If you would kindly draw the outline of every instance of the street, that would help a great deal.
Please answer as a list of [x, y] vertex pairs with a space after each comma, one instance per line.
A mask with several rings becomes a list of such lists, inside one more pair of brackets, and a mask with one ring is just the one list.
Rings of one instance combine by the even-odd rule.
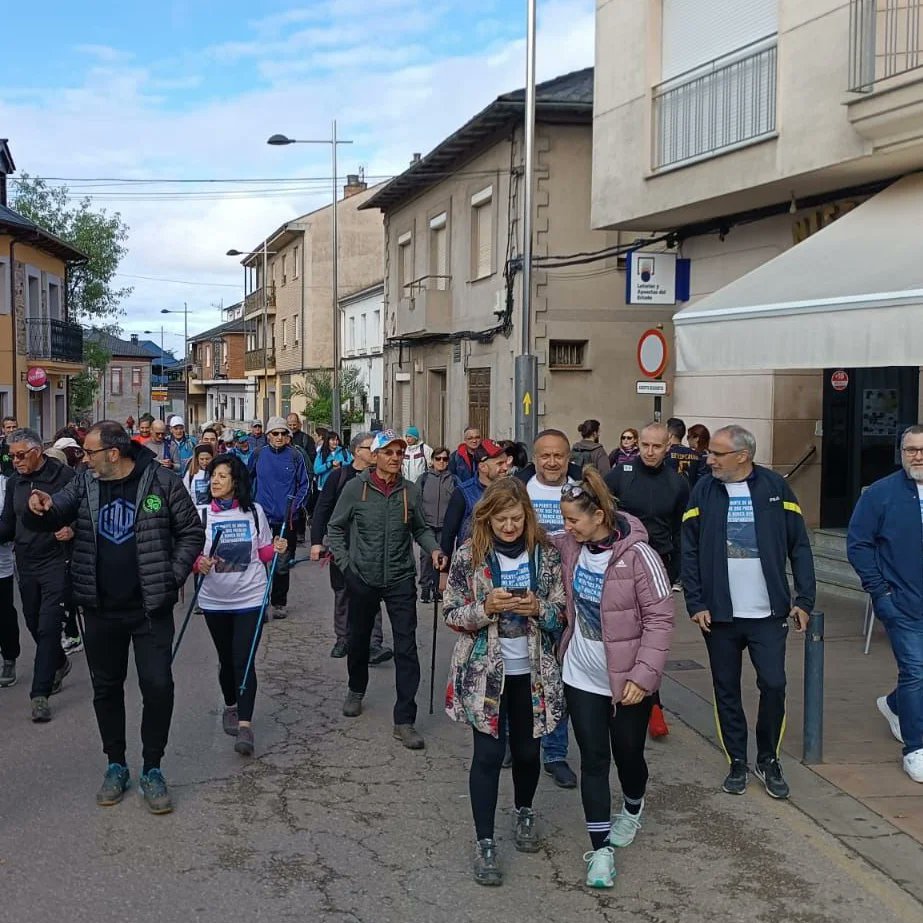
[[[441, 694], [453, 636], [439, 626], [436, 713], [427, 715], [432, 608], [420, 606], [419, 645], [423, 675], [418, 726], [428, 742], [424, 752], [405, 751], [391, 737], [392, 665], [374, 667], [362, 718], [341, 717], [346, 661], [330, 659], [332, 598], [325, 569], [303, 562], [294, 569], [288, 621], [268, 624], [258, 659], [260, 684], [255, 719], [257, 757], [246, 761], [233, 752], [233, 740], [222, 733], [215, 656], [202, 620], [193, 620], [176, 662], [176, 709], [164, 770], [177, 804], [173, 815], [149, 816], [137, 792], [139, 705], [133, 671], [128, 681], [129, 757], [134, 784], [122, 805], [101, 810], [93, 802], [105, 765], [92, 712], [90, 684], [83, 653], [73, 657], [75, 669], [52, 704], [55, 719], [45, 726], [28, 721], [31, 642], [26, 636], [17, 686], [0, 691], [3, 781], [0, 798], [0, 921], [95, 923], [265, 920], [374, 921], [562, 920], [745, 921], [919, 923], [923, 905], [789, 803], [771, 801], [755, 779], [741, 799], [719, 793], [724, 758], [704, 739], [673, 717], [668, 739], [648, 745], [651, 774], [644, 826], [633, 846], [616, 854], [619, 877], [612, 892], [591, 892], [583, 886], [582, 852], [588, 848], [578, 792], [556, 789], [544, 774], [535, 800], [545, 847], [535, 856], [513, 851], [508, 817], [497, 817], [505, 886], [483, 889], [470, 879], [473, 836], [467, 789], [470, 730], [453, 725], [441, 710]], [[512, 807], [509, 773], [503, 774], [499, 813]], [[572, 742], [571, 764], [580, 765]], [[177, 626], [186, 609], [177, 606]]]

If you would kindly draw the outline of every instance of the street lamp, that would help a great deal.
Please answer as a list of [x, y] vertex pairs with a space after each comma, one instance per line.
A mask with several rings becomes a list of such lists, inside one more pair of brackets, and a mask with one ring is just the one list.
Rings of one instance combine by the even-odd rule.
[[333, 119], [331, 139], [293, 139], [281, 134], [274, 134], [266, 140], [269, 145], [278, 146], [293, 144], [330, 144], [332, 152], [332, 308], [333, 328], [332, 334], [333, 346], [332, 405], [332, 429], [342, 435], [341, 422], [340, 372], [340, 315], [338, 301], [338, 232], [337, 205], [339, 196], [337, 162], [337, 147], [342, 144], [352, 144], [352, 140], [338, 140], [337, 135], [337, 122]]
[[[177, 309], [161, 309], [161, 314], [180, 313], [184, 314], [184, 353], [183, 357], [184, 371], [184, 416], [188, 418], [189, 414], [189, 374], [188, 351], [188, 306], [185, 301], [182, 312]], [[187, 424], [191, 426], [191, 420], [187, 419]]]

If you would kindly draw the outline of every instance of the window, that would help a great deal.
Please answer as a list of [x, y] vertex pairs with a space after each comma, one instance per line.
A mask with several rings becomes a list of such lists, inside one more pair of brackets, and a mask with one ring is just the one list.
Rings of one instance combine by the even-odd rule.
[[281, 254], [281, 281], [282, 285], [285, 285], [287, 280], [286, 269], [286, 254]]
[[381, 321], [381, 311], [376, 309], [373, 313], [373, 330], [372, 328], [373, 341], [370, 345], [373, 347], [377, 347], [382, 338]]
[[468, 410], [467, 419], [471, 425], [477, 426], [482, 434], [490, 431], [490, 398], [491, 368], [468, 368]]
[[26, 313], [27, 318], [41, 318], [40, 278], [36, 276], [28, 275], [27, 290], [28, 299]]
[[61, 289], [59, 284], [53, 281], [49, 281], [48, 286], [48, 314], [51, 319], [62, 320], [63, 318], [61, 300]]
[[367, 340], [367, 313], [362, 313], [360, 319], [359, 343], [358, 344], [361, 349], [365, 349], [368, 345]]
[[0, 315], [10, 314], [9, 295], [9, 282], [7, 272], [7, 266], [5, 262], [0, 262]]
[[269, 348], [274, 350], [276, 339], [276, 324], [272, 323], [270, 326], [270, 337]]
[[300, 334], [299, 315], [295, 313], [293, 320], [293, 344], [299, 344]]
[[477, 193], [471, 198], [472, 212], [472, 219], [471, 223], [472, 231], [471, 251], [472, 259], [472, 275], [475, 280], [488, 276], [492, 273], [493, 255], [493, 212], [492, 185]]
[[398, 261], [400, 294], [400, 298], [409, 298], [412, 294], [410, 286], [413, 281], [412, 232], [407, 232], [398, 238]]
[[293, 250], [292, 267], [292, 275], [293, 279], [299, 278], [299, 249], [296, 245]]
[[443, 212], [430, 220], [429, 224], [430, 230], [430, 262], [429, 271], [430, 275], [437, 277], [434, 281], [434, 287], [440, 290], [446, 290], [448, 281], [448, 249], [447, 214]]
[[281, 322], [282, 332], [282, 347], [283, 349], [287, 348], [288, 344], [288, 322], [283, 318]]
[[347, 348], [351, 351], [355, 349], [356, 345], [356, 320], [354, 316], [351, 316], [348, 321], [348, 335]]
[[551, 340], [549, 351], [549, 368], [554, 369], [576, 369], [585, 368], [586, 340]]
[[123, 379], [123, 371], [121, 367], [112, 367], [110, 370], [110, 393], [114, 396], [122, 395]]
[[141, 388], [143, 379], [142, 367], [132, 367], [131, 374], [131, 384], [132, 388]]

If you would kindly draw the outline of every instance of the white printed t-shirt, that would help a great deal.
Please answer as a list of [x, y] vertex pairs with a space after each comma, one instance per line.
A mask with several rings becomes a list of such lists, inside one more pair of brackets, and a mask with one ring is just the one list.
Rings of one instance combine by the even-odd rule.
[[771, 616], [771, 605], [767, 586], [760, 561], [753, 508], [749, 487], [746, 482], [724, 483], [729, 496], [727, 524], [727, 545], [728, 577], [734, 618], [765, 618]]
[[255, 528], [253, 510], [243, 511], [238, 507], [217, 511], [209, 505], [207, 509], [205, 555], [210, 557], [218, 528], [223, 530], [217, 553], [218, 562], [211, 572], [203, 578], [198, 603], [204, 611], [230, 612], [259, 608], [263, 602], [267, 581], [267, 571], [258, 554], [258, 549], [272, 543], [272, 533], [262, 507], [254, 503], [259, 529]]
[[562, 485], [555, 486], [543, 485], [535, 474], [527, 483], [527, 491], [537, 518], [540, 523], [548, 534], [564, 532], [564, 522], [560, 504]]
[[187, 475], [183, 477], [183, 482], [193, 501], [199, 511], [210, 503], [209, 486], [210, 488], [210, 480], [205, 471], [200, 471], [191, 477]]
[[[498, 620], [498, 631], [500, 638], [501, 651], [505, 675], [521, 675], [531, 673], [531, 668], [528, 651], [527, 618], [510, 613], [501, 613]], [[507, 590], [514, 588], [530, 588], [529, 556], [527, 551], [515, 558], [510, 558], [498, 552], [497, 559], [500, 566], [500, 587]]]
[[610, 697], [612, 693], [608, 678], [607, 664], [601, 628], [601, 599], [606, 571], [612, 558], [612, 550], [593, 553], [583, 546], [574, 571], [573, 580], [573, 593], [576, 616], [573, 633], [564, 656], [562, 672], [563, 681], [571, 686], [584, 691]]

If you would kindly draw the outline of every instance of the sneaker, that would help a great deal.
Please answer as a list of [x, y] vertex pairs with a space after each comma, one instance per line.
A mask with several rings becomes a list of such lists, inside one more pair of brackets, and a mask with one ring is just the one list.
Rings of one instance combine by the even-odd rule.
[[748, 768], [745, 762], [739, 760], [735, 760], [731, 763], [729, 772], [725, 778], [721, 789], [728, 794], [741, 795], [745, 792], [748, 781]]
[[252, 756], [254, 751], [254, 734], [251, 726], [239, 726], [236, 742], [233, 749], [238, 753], [244, 756]]
[[572, 789], [577, 787], [577, 780], [576, 776], [565, 760], [558, 760], [544, 763], [544, 771], [552, 776], [554, 783], [559, 787], [567, 789]]
[[672, 586], [672, 593], [679, 593], [683, 591], [683, 586], [681, 581], [676, 581]]
[[153, 768], [147, 774], [143, 774], [140, 778], [140, 788], [149, 811], [154, 814], [163, 814], [170, 813], [173, 809], [172, 800], [160, 768]]
[[421, 594], [420, 600], [422, 604], [428, 604], [433, 601], [432, 594], [430, 589], [424, 589]]
[[371, 647], [369, 653], [369, 665], [377, 665], [388, 661], [393, 658], [393, 650], [384, 646]]
[[72, 662], [69, 660], [65, 660], [64, 664], [55, 672], [50, 695], [54, 695], [60, 692], [61, 690], [64, 678], [72, 671]]
[[443, 599], [443, 594], [437, 589], [433, 591], [433, 602], [441, 602]]
[[8, 687], [15, 684], [17, 679], [16, 672], [16, 664], [15, 660], [3, 660], [0, 670], [0, 687]]
[[287, 618], [287, 605], [272, 605], [272, 620], [283, 620]]
[[669, 729], [666, 723], [661, 705], [654, 704], [652, 708], [649, 720], [648, 731], [651, 738], [655, 739], [664, 737], [669, 734]]
[[530, 853], [538, 852], [540, 848], [540, 842], [535, 829], [535, 815], [533, 809], [529, 807], [522, 807], [514, 811], [515, 818], [514, 837], [514, 844], [516, 849], [521, 852]]
[[904, 770], [912, 780], [919, 783], [923, 783], [923, 749], [919, 749], [904, 756], [902, 761]]
[[45, 723], [50, 721], [52, 717], [51, 711], [47, 697], [41, 696], [31, 698], [31, 720], [36, 723]]
[[497, 860], [496, 845], [494, 839], [487, 838], [476, 841], [475, 857], [473, 865], [474, 880], [479, 884], [487, 886], [498, 886], [503, 884], [503, 875]]
[[608, 842], [615, 847], [627, 847], [634, 841], [637, 832], [641, 827], [641, 817], [644, 807], [644, 800], [642, 799], [641, 805], [637, 814], [630, 813], [624, 805], [619, 814], [613, 819]]
[[348, 646], [346, 640], [338, 640], [333, 646], [330, 653], [330, 658], [341, 658], [346, 657], [348, 650]]
[[[887, 696], [882, 696], [876, 699], [877, 708], [888, 723], [892, 734], [897, 741], [903, 743], [902, 733], [901, 731], [899, 717], [890, 707], [887, 700]], [[2, 685], [2, 675], [0, 675], [0, 685]]]
[[396, 724], [393, 728], [393, 737], [401, 742], [404, 747], [408, 749], [417, 750], [424, 749], [425, 745], [424, 739], [415, 728], [413, 724]]
[[222, 726], [224, 733], [233, 736], [237, 736], [239, 728], [238, 721], [238, 710], [236, 705], [231, 706], [226, 706], [223, 711], [222, 718]]
[[96, 803], [100, 806], [113, 806], [121, 801], [125, 791], [130, 787], [130, 774], [127, 766], [116, 763], [110, 763], [107, 769], [101, 786], [96, 795]]
[[768, 794], [775, 799], [788, 799], [790, 791], [789, 787], [784, 778], [780, 761], [774, 757], [762, 762], [758, 760], [755, 767], [755, 774], [763, 783]]
[[83, 651], [83, 643], [80, 637], [67, 637], [66, 635], [62, 637], [62, 648], [67, 656]]
[[614, 888], [616, 873], [614, 858], [614, 849], [610, 846], [605, 846], [598, 849], [585, 852], [582, 859], [587, 863], [586, 886], [593, 888]]
[[347, 717], [357, 717], [361, 715], [363, 694], [354, 692], [348, 689], [347, 694], [342, 709], [342, 714]]

